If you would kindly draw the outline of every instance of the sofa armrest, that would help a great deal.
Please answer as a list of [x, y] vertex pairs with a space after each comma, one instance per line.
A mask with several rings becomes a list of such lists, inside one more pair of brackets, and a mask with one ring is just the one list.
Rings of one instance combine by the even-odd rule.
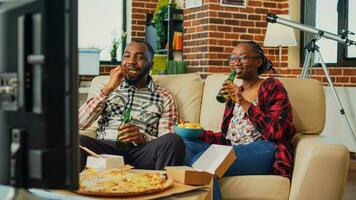
[[89, 128], [83, 130], [79, 130], [79, 134], [85, 135], [93, 138], [96, 138], [96, 129], [94, 128], [89, 127]]
[[334, 141], [327, 137], [307, 135], [298, 135], [294, 141], [295, 151], [295, 161], [292, 179], [291, 190], [289, 199], [294, 200], [301, 199], [306, 200], [311, 199], [316, 200], [339, 199], [343, 199], [344, 186], [346, 181], [349, 165], [349, 152], [345, 146]]

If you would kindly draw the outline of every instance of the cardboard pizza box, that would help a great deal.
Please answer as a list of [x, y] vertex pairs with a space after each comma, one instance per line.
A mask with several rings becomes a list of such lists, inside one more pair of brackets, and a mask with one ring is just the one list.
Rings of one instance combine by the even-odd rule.
[[104, 170], [114, 168], [118, 168], [124, 166], [124, 159], [123, 157], [118, 155], [104, 154], [100, 154], [99, 157], [89, 156], [87, 157], [86, 166], [86, 167], [90, 168], [94, 168], [100, 170]]
[[231, 165], [235, 161], [236, 157], [232, 146], [218, 145], [212, 144], [191, 167], [183, 166], [172, 166], [166, 167], [167, 174], [174, 180], [180, 183], [190, 185], [209, 185], [214, 175], [221, 178]]

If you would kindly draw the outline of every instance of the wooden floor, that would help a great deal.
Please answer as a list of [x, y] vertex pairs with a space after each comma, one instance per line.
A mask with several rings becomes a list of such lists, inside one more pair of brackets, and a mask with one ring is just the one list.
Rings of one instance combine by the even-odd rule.
[[345, 185], [344, 196], [344, 200], [356, 200], [356, 156], [355, 154], [351, 154], [351, 156], [349, 172], [346, 187]]

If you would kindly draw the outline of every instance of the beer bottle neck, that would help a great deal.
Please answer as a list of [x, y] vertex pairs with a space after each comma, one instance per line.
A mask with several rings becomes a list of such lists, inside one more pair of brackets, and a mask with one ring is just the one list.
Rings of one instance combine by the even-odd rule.
[[227, 80], [232, 81], [233, 81], [236, 75], [236, 71], [234, 70], [232, 70]]
[[124, 119], [124, 123], [129, 123], [131, 120], [131, 107], [129, 107], [126, 111], [125, 109], [124, 117], [123, 121]]

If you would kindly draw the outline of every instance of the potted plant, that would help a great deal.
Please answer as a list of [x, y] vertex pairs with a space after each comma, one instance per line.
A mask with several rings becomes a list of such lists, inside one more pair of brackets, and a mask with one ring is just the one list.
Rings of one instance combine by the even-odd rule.
[[162, 49], [165, 47], [165, 43], [167, 36], [167, 34], [166, 29], [164, 25], [164, 21], [168, 16], [168, 0], [159, 0], [159, 1], [155, 10], [153, 18], [155, 30], [156, 30], [157, 39], [156, 43], [157, 45], [157, 49]]
[[111, 62], [116, 63], [117, 61], [117, 52], [118, 48], [122, 42], [123, 38], [127, 37], [126, 36], [126, 32], [122, 32], [124, 33], [120, 36], [119, 37], [115, 36], [113, 38], [112, 43], [112, 47], [110, 51], [111, 61]]

